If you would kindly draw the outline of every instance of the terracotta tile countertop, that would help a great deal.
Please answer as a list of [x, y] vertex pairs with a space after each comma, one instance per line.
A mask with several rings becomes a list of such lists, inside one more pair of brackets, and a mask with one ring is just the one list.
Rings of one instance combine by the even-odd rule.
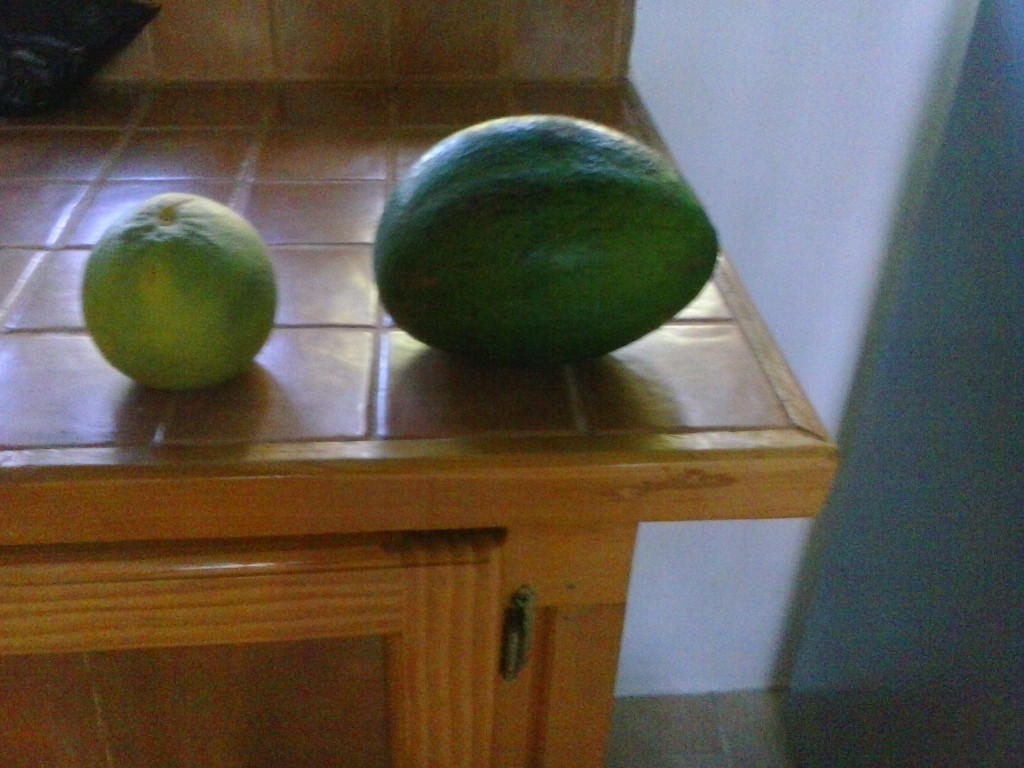
[[[501, 114], [535, 112], [571, 113], [618, 127], [658, 146], [658, 138], [628, 85], [450, 85], [383, 89], [326, 84], [106, 88], [64, 112], [44, 118], [0, 121], [0, 488], [0, 541], [48, 540], [54, 501], [25, 504], [26, 517], [4, 526], [5, 511], [45, 484], [200, 474], [242, 476], [337, 471], [410, 471], [439, 471], [455, 458], [482, 471], [504, 463], [583, 467], [670, 463], [714, 456], [811, 456], [829, 473], [834, 449], [779, 356], [723, 256], [713, 283], [675, 319], [647, 337], [596, 362], [532, 372], [477, 366], [424, 347], [390, 323], [377, 298], [370, 262], [375, 226], [391, 187], [426, 148], [458, 127]], [[89, 248], [123, 206], [163, 191], [195, 192], [226, 202], [251, 220], [272, 248], [281, 293], [276, 328], [250, 373], [220, 388], [173, 395], [140, 388], [104, 362], [83, 327], [78, 286]], [[81, 536], [104, 538], [97, 528]]]

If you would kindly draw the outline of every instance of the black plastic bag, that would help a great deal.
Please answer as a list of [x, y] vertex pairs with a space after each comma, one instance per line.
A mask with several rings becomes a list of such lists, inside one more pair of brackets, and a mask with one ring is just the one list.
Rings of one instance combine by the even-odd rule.
[[0, 0], [0, 115], [26, 115], [53, 109], [62, 105], [114, 56], [126, 47], [158, 13], [160, 7], [132, 0]]

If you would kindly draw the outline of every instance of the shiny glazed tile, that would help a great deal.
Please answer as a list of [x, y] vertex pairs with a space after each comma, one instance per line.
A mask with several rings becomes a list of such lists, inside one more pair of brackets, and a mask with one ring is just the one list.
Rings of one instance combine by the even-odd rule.
[[424, 153], [437, 143], [452, 133], [454, 129], [434, 127], [432, 128], [406, 129], [392, 138], [395, 167], [395, 176], [399, 179], [404, 178]]
[[632, 128], [632, 118], [619, 89], [606, 86], [596, 86], [582, 87], [575, 85], [552, 83], [515, 84], [512, 88], [513, 111], [517, 113], [548, 114], [562, 114], [594, 121], [628, 133]]
[[5, 395], [0, 401], [0, 447], [98, 445], [111, 444], [134, 445], [149, 442], [168, 402], [166, 396], [140, 387], [108, 365], [87, 335], [25, 334], [6, 333], [0, 346], [0, 389]]
[[36, 256], [36, 252], [32, 250], [14, 249], [8, 249], [0, 248], [0, 314], [4, 311], [14, 298], [12, 293], [22, 280], [26, 269]]
[[460, 128], [484, 120], [508, 114], [509, 102], [505, 89], [481, 84], [429, 84], [416, 87], [400, 87], [395, 92], [395, 120], [398, 127], [448, 126], [452, 128]]
[[154, 129], [135, 133], [112, 167], [108, 178], [118, 179], [234, 178], [238, 176], [256, 138], [254, 132], [234, 129], [211, 130], [199, 129]]
[[697, 296], [683, 309], [675, 317], [679, 320], [728, 320], [732, 318], [731, 312], [714, 280], [708, 282]]
[[596, 431], [673, 431], [697, 428], [767, 428], [788, 426], [787, 414], [738, 328], [732, 324], [668, 325], [603, 358], [575, 367], [585, 421]]
[[96, 81], [84, 88], [66, 104], [59, 109], [32, 116], [0, 117], [0, 127], [34, 125], [89, 127], [119, 127], [128, 124], [141, 108], [145, 98], [145, 88], [134, 84], [104, 83]]
[[162, 4], [160, 15], [148, 26], [157, 72], [161, 79], [206, 81], [267, 78], [273, 73], [273, 59], [270, 30], [270, 9], [267, 0], [219, 0], [215, 4], [205, 0], [177, 0]]
[[288, 328], [274, 331], [249, 372], [219, 387], [176, 395], [173, 413], [161, 438], [162, 443], [241, 443], [306, 439], [354, 439], [366, 436], [373, 336], [370, 331], [330, 328]]
[[288, 84], [277, 89], [270, 123], [275, 126], [315, 126], [383, 129], [388, 123], [388, 96], [382, 89], [327, 82], [322, 82]]
[[228, 205], [234, 188], [232, 183], [179, 179], [150, 181], [112, 181], [98, 186], [94, 197], [85, 204], [81, 212], [73, 219], [63, 240], [68, 246], [90, 246], [95, 244], [109, 225], [123, 212], [155, 195], [167, 192], [180, 192], [202, 195]]
[[383, 135], [377, 136], [366, 134], [354, 137], [350, 128], [346, 130], [336, 127], [275, 128], [265, 138], [255, 165], [255, 178], [259, 180], [310, 180], [385, 179], [387, 170], [387, 142]]
[[0, 134], [0, 168], [6, 178], [11, 179], [20, 177], [89, 180], [97, 177], [120, 139], [121, 133], [116, 130], [79, 130], [43, 128], [6, 131]]
[[254, 127], [260, 125], [270, 114], [273, 103], [273, 93], [270, 87], [247, 84], [243, 86], [220, 85], [212, 86], [172, 86], [161, 88], [154, 94], [153, 101], [143, 116], [141, 125], [145, 127], [181, 127], [185, 126], [204, 127]]
[[46, 254], [23, 289], [6, 322], [6, 327], [14, 329], [80, 329], [85, 327], [81, 309], [81, 283], [88, 255], [88, 251], [54, 251]]
[[384, 0], [272, 0], [272, 7], [277, 65], [292, 77], [324, 77], [382, 79], [387, 71], [388, 3]]
[[271, 250], [279, 292], [276, 321], [278, 325], [373, 325], [376, 319], [377, 291], [372, 272], [370, 246], [362, 245], [343, 246], [275, 247]]
[[244, 213], [269, 244], [298, 244], [371, 243], [385, 202], [384, 181], [349, 181], [330, 183], [286, 183], [256, 182], [253, 186]]
[[[52, 160], [40, 150], [12, 160], [37, 173], [47, 165], [90, 174], [98, 161], [100, 176], [87, 185], [38, 177], [0, 180], [0, 320], [7, 332], [0, 334], [0, 439], [33, 445], [140, 444], [155, 438], [166, 443], [232, 443], [263, 440], [401, 438], [518, 434], [572, 434], [582, 428], [610, 432], [790, 426], [781, 405], [757, 364], [718, 288], [712, 283], [669, 325], [605, 359], [563, 371], [516, 371], [472, 364], [424, 347], [382, 319], [372, 275], [372, 241], [388, 188], [434, 143], [469, 123], [514, 111], [563, 111], [611, 124], [631, 108], [620, 92], [603, 86], [448, 84], [387, 89], [308, 82], [259, 90], [261, 104], [247, 102], [237, 86], [160, 88], [130, 108], [147, 125], [122, 131], [93, 130], [90, 135], [130, 139], [123, 154], [94, 158], [54, 141]], [[82, 330], [79, 288], [87, 251], [113, 219], [131, 205], [165, 191], [193, 192], [231, 204], [251, 219], [271, 245], [280, 288], [278, 326], [253, 369], [239, 380], [208, 392], [168, 395], [137, 387], [105, 363]], [[37, 136], [80, 135], [90, 131], [2, 125], [0, 139], [21, 135], [30, 147]], [[112, 156], [124, 162], [114, 172], [196, 173], [200, 178], [120, 179], [103, 173]], [[79, 381], [71, 395], [51, 382]], [[198, 137], [201, 145], [193, 153], [187, 137]], [[381, 371], [374, 356], [382, 348]]]
[[589, 0], [583, 10], [578, 0], [520, 0], [510, 6], [512, 38], [510, 46], [510, 68], [514, 76], [523, 79], [571, 80], [575, 79], [610, 78], [620, 74], [618, 70], [622, 58], [620, 51], [626, 44], [621, 0]]
[[66, 224], [75, 206], [86, 194], [87, 184], [81, 183], [19, 181], [21, 182], [0, 183], [0, 245], [44, 246], [55, 243], [59, 234]]
[[491, 434], [570, 433], [574, 427], [563, 376], [561, 370], [527, 371], [471, 363], [427, 347], [403, 332], [393, 331], [386, 334], [382, 344], [386, 345], [380, 391], [384, 393], [378, 405], [378, 432], [385, 438], [421, 438]]
[[445, 2], [415, 3], [402, 2], [392, 4], [392, 71], [399, 80], [427, 76], [446, 76], [471, 75], [478, 77], [498, 74], [501, 64], [499, 40], [500, 36], [501, 4], [500, 0], [445, 0]]

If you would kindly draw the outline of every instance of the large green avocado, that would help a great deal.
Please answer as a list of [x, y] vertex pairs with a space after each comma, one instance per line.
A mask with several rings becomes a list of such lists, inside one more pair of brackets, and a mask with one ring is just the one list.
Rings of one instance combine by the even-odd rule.
[[578, 119], [546, 114], [494, 119], [456, 132], [430, 149], [391, 194], [379, 224], [374, 251], [374, 268], [382, 302], [398, 326], [428, 345], [481, 360], [528, 366], [551, 365], [601, 356], [639, 338], [670, 319], [697, 295], [712, 274], [718, 251], [716, 232], [694, 193], [673, 166], [654, 150], [613, 129]]

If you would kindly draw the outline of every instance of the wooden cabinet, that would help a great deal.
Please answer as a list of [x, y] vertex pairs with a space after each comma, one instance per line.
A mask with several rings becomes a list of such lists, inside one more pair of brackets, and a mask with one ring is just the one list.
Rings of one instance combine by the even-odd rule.
[[[6, 556], [0, 570], [0, 670], [7, 727], [0, 729], [0, 750], [8, 766], [62, 765], [105, 766], [108, 753], [115, 765], [232, 766], [292, 765], [301, 766], [439, 766], [600, 765], [609, 719], [632, 538], [628, 526], [561, 531], [538, 529], [312, 537], [269, 540], [21, 549]], [[512, 585], [530, 584], [538, 596], [524, 667], [514, 676], [500, 674], [501, 649]]]
[[[0, 651], [13, 655], [1, 661], [11, 733], [0, 738], [6, 765], [105, 765], [103, 755], [109, 752], [117, 765], [487, 766], [493, 724], [500, 611], [500, 535], [493, 531], [452, 534], [363, 536], [170, 546], [161, 545], [24, 552], [8, 557], [0, 570]], [[76, 701], [72, 730], [62, 718], [50, 723], [54, 707], [66, 707]], [[19, 735], [49, 732], [53, 737], [22, 742]], [[63, 670], [58, 680], [35, 686], [53, 670]]]
[[[50, 127], [5, 125], [5, 137], [19, 147], [25, 170], [3, 194], [39, 202], [27, 217], [20, 205], [0, 206], [0, 761], [4, 768], [126, 768], [388, 766], [395, 768], [597, 768], [603, 761], [636, 527], [645, 521], [775, 518], [816, 515], [835, 472], [835, 449], [779, 355], [723, 254], [713, 281], [689, 307], [652, 334], [600, 361], [538, 372], [479, 367], [426, 348], [395, 328], [377, 299], [368, 266], [375, 215], [415, 155], [466, 120], [542, 108], [606, 121], [660, 146], [629, 84], [570, 86], [472, 83], [456, 87], [282, 86], [272, 89], [133, 89], [72, 112]], [[105, 363], [83, 330], [76, 288], [90, 239], [127, 202], [169, 189], [199, 190], [230, 201], [270, 240], [282, 290], [277, 327], [250, 373], [223, 387], [196, 393], [161, 393], [139, 389]], [[197, 155], [157, 179], [148, 160], [184, 136]], [[506, 674], [525, 636], [530, 640], [522, 669]], [[510, 610], [525, 586], [529, 610]], [[76, 162], [53, 160], [65, 148]]]

